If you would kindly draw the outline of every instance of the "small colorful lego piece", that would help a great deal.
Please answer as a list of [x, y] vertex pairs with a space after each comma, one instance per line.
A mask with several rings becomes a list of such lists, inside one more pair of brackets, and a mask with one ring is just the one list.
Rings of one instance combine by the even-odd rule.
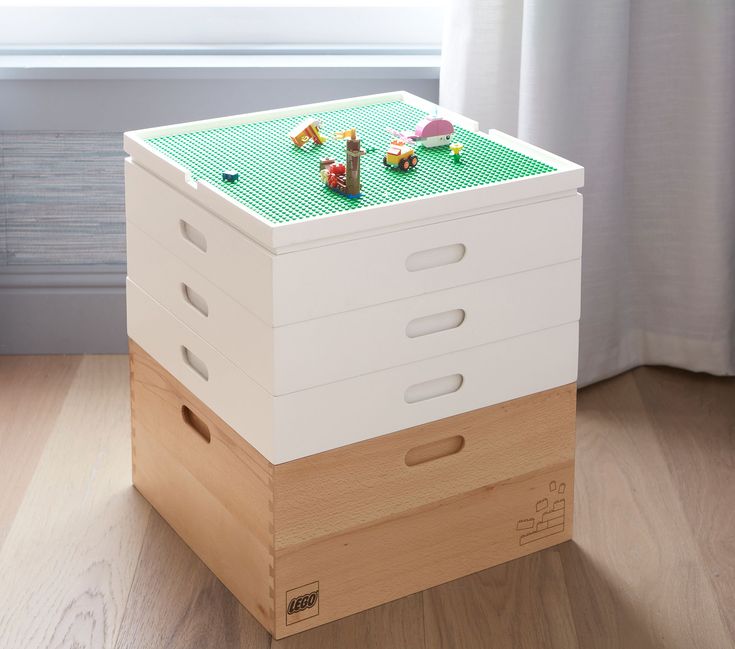
[[361, 184], [360, 179], [360, 159], [366, 152], [361, 148], [355, 127], [333, 135], [337, 139], [346, 139], [346, 164], [337, 163], [334, 159], [325, 159], [320, 162], [320, 176], [322, 180], [329, 188], [350, 198], [360, 197]]
[[335, 159], [328, 158], [320, 161], [320, 176], [322, 180], [329, 188], [342, 193], [346, 192], [345, 174], [346, 170], [345, 165], [341, 163], [337, 163]]
[[366, 152], [362, 150], [360, 141], [356, 136], [355, 129], [352, 129], [352, 137], [346, 143], [346, 192], [348, 196], [356, 196], [360, 194], [361, 187], [360, 174], [360, 159]]
[[419, 122], [413, 132], [407, 131], [396, 131], [392, 129], [387, 129], [390, 133], [401, 139], [408, 139], [418, 142], [425, 147], [430, 148], [448, 145], [454, 132], [454, 127], [450, 121], [435, 115], [427, 115]]
[[460, 155], [463, 148], [463, 143], [456, 142], [449, 145], [451, 155], [452, 155], [455, 163], [461, 162], [461, 158]]
[[322, 173], [325, 169], [327, 169], [332, 165], [336, 163], [336, 160], [333, 158], [325, 158], [320, 161], [320, 174], [323, 178], [324, 177]]
[[310, 139], [316, 144], [323, 144], [328, 139], [320, 133], [321, 121], [313, 118], [307, 118], [294, 127], [289, 134], [290, 138], [295, 145], [300, 148]]
[[357, 135], [356, 134], [356, 130], [354, 127], [343, 131], [334, 133], [333, 137], [338, 140], [347, 139], [356, 139]]
[[231, 170], [227, 170], [222, 172], [222, 177], [223, 181], [233, 183], [231, 182], [236, 182], [239, 178], [239, 173], [235, 171]]
[[415, 167], [418, 163], [418, 159], [415, 154], [415, 150], [412, 145], [408, 143], [405, 139], [393, 139], [383, 159], [384, 166], [394, 166], [404, 172]]
[[428, 148], [448, 145], [454, 132], [454, 126], [447, 120], [438, 116], [430, 116], [426, 115], [416, 126], [414, 139], [420, 142], [423, 146]]

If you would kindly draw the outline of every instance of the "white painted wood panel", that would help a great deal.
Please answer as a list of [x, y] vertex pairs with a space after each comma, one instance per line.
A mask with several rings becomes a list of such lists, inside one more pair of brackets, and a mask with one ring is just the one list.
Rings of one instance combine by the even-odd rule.
[[[416, 295], [577, 259], [581, 256], [582, 228], [582, 196], [578, 195], [450, 220], [434, 224], [278, 256], [274, 264], [274, 282], [273, 309], [278, 321], [291, 322]], [[417, 254], [433, 251], [439, 256], [442, 251], [458, 244], [463, 247], [464, 253], [459, 260], [412, 271], [410, 264]]]
[[273, 294], [272, 275], [273, 255], [203, 208], [190, 200], [147, 171], [127, 160], [125, 164], [125, 198], [127, 223], [136, 225], [193, 268], [217, 285], [266, 322], [273, 323], [272, 298]]
[[131, 223], [128, 228], [128, 272], [131, 279], [185, 324], [272, 394], [280, 395], [464, 349], [578, 320], [580, 293], [580, 261], [576, 260], [310, 320], [273, 328], [254, 315], [212, 283]]
[[269, 325], [279, 326], [496, 277], [577, 259], [581, 256], [582, 226], [582, 198], [579, 194], [462, 217], [448, 212], [440, 222], [278, 255], [274, 255], [149, 172], [127, 160], [126, 165], [126, 210], [128, 222], [134, 224]]
[[572, 382], [576, 379], [577, 365], [578, 326], [575, 322], [512, 338], [280, 396], [273, 396], [132, 282], [128, 279], [128, 328], [130, 336], [273, 463], [281, 463], [344, 445]]

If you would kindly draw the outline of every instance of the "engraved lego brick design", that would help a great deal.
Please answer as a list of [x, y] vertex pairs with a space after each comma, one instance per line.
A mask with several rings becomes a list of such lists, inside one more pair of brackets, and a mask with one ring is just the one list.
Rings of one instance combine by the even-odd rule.
[[565, 496], [566, 484], [562, 482], [557, 485], [557, 481], [550, 481], [549, 486], [549, 497], [539, 499], [535, 505], [535, 516], [517, 520], [516, 531], [521, 533], [519, 539], [520, 546], [563, 532], [565, 525]]
[[[310, 115], [322, 122], [322, 131], [328, 135], [355, 126], [364, 147], [369, 151], [361, 160], [362, 197], [352, 199], [329, 190], [318, 177], [319, 161], [324, 158], [345, 159], [344, 142], [331, 138], [321, 146], [310, 142], [301, 148], [295, 147], [287, 134], [306, 116], [302, 115], [146, 139], [149, 145], [189, 171], [193, 179], [206, 181], [252, 212], [277, 225], [361, 208], [388, 204], [552, 172], [555, 168], [472, 132], [455, 126], [454, 140], [464, 144], [461, 164], [456, 163], [447, 147], [417, 148], [420, 164], [409, 175], [383, 165], [383, 157], [392, 136], [385, 129], [412, 130], [425, 115], [423, 111], [398, 100], [365, 106], [320, 112]], [[239, 173], [238, 181], [228, 182], [222, 178], [225, 171]]]

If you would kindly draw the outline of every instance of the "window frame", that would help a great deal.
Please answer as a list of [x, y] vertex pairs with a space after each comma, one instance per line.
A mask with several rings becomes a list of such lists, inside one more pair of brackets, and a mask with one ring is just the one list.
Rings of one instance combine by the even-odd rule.
[[5, 5], [0, 1], [0, 53], [6, 55], [56, 54], [81, 56], [90, 54], [239, 55], [259, 54], [272, 55], [417, 55], [440, 53], [443, 10], [445, 3], [440, 0], [396, 0], [392, 2], [367, 2], [356, 0], [338, 2], [243, 2], [205, 6], [201, 3], [173, 3], [150, 6], [131, 0], [124, 6], [101, 1], [71, 4], [60, 3], [27, 4], [21, 7]]

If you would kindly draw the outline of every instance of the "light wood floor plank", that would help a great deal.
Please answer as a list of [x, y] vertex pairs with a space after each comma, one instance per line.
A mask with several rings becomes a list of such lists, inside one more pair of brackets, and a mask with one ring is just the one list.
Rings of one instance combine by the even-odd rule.
[[263, 627], [247, 612], [156, 512], [152, 512], [128, 605], [117, 642], [116, 649], [201, 649], [207, 647], [215, 649], [267, 649], [270, 645], [270, 637]]
[[721, 612], [729, 628], [733, 646], [735, 646], [735, 379], [719, 378], [664, 368], [639, 368], [633, 373], [674, 479], [674, 484], [688, 520], [692, 528], [709, 576], [718, 598]]
[[416, 594], [389, 603], [293, 636], [277, 641], [273, 641], [270, 649], [424, 649], [423, 619], [421, 594]]
[[127, 358], [123, 357], [0, 357], [0, 649], [70, 648], [187, 648], [294, 649], [315, 647], [411, 649], [510, 647], [718, 649], [734, 646], [735, 563], [735, 381], [661, 369], [641, 369], [583, 390], [579, 397], [575, 541], [275, 643], [131, 487]]
[[84, 358], [75, 376], [0, 553], [0, 647], [30, 649], [80, 647], [93, 649], [113, 647], [126, 604], [146, 525], [149, 507], [131, 486], [128, 384], [128, 362], [125, 356]]
[[687, 649], [728, 647], [730, 642], [693, 533], [688, 523], [658, 437], [653, 430], [632, 373], [627, 374], [580, 391], [578, 404], [576, 520], [574, 542], [560, 548], [579, 644], [586, 648], [605, 647]]
[[424, 592], [424, 608], [427, 649], [479, 649], [485, 647], [496, 649], [574, 649], [577, 645], [575, 629], [565, 584], [563, 568], [557, 548], [552, 548], [431, 589]]
[[0, 548], [24, 495], [73, 379], [81, 362], [82, 356], [0, 356], [0, 495]]

